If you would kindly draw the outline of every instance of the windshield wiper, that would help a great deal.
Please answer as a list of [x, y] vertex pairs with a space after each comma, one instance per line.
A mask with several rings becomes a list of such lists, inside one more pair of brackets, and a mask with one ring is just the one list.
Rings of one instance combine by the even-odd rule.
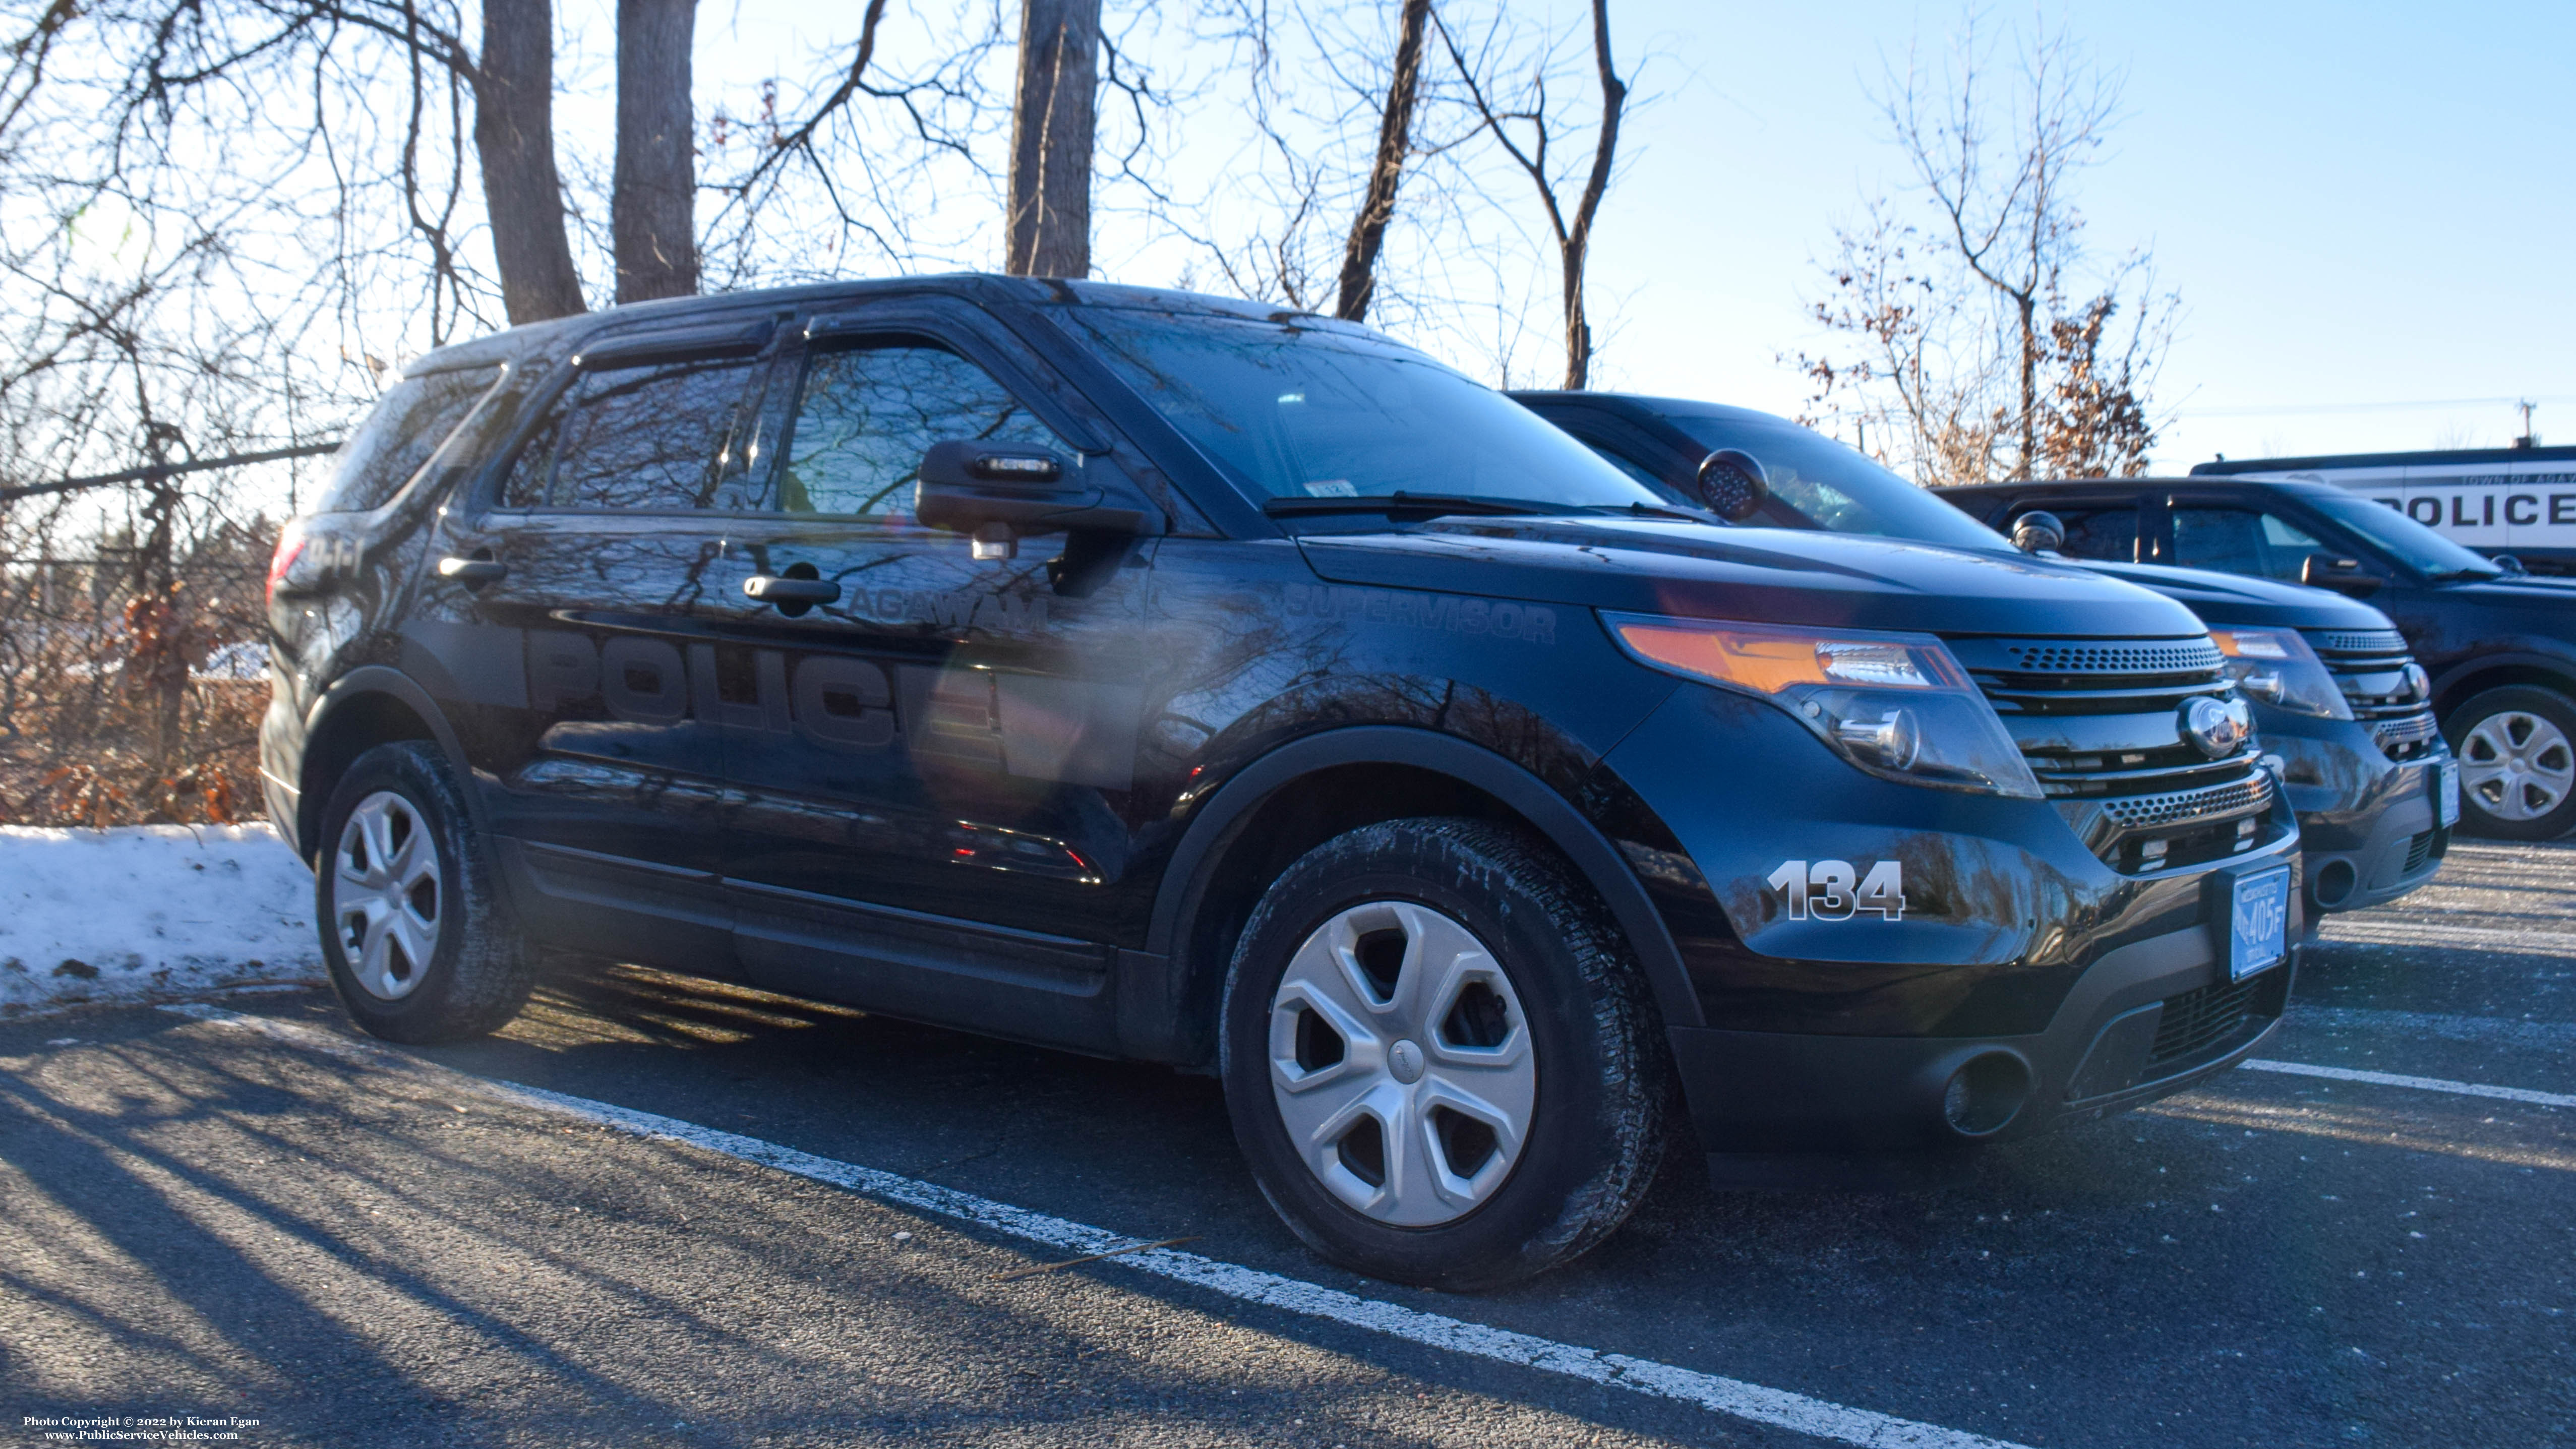
[[1728, 527], [1727, 521], [1710, 511], [1670, 504], [1633, 502], [1625, 505], [1605, 504], [1592, 506], [1598, 510], [1606, 513], [1646, 518], [1663, 518]]
[[1272, 517], [1299, 517], [1360, 512], [1431, 517], [1455, 514], [1498, 515], [1548, 514], [1566, 512], [1563, 506], [1530, 501], [1476, 496], [1396, 492], [1390, 494], [1343, 497], [1272, 497], [1263, 504], [1265, 514]]

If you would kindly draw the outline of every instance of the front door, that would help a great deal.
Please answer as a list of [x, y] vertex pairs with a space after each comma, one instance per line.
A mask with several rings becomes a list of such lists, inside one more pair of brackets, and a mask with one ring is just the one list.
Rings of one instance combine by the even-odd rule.
[[724, 759], [709, 628], [724, 615], [724, 508], [743, 473], [741, 456], [764, 363], [753, 348], [582, 367], [528, 432], [486, 501], [447, 526], [440, 551], [458, 564], [428, 585], [437, 599], [415, 641], [425, 654], [459, 661], [457, 692], [476, 701], [461, 717], [491, 826], [515, 878], [528, 883], [525, 926], [542, 939], [602, 954], [719, 974], [731, 965], [730, 911], [720, 886]]
[[815, 343], [797, 365], [790, 419], [765, 496], [770, 512], [733, 529], [733, 573], [808, 585], [769, 604], [735, 594], [730, 629], [764, 718], [746, 712], [729, 735], [729, 771], [744, 797], [728, 845], [742, 959], [755, 978], [780, 989], [831, 997], [918, 1019], [965, 1022], [1025, 1038], [1104, 1046], [1114, 1038], [1107, 977], [1131, 826], [1128, 807], [1147, 667], [1136, 631], [1151, 550], [1141, 541], [1072, 548], [1063, 534], [1028, 540], [1017, 557], [978, 559], [967, 537], [923, 527], [911, 516], [915, 471], [931, 443], [964, 439], [1053, 449], [1071, 468], [1097, 467], [1000, 370], [967, 329], [929, 331], [914, 327]]

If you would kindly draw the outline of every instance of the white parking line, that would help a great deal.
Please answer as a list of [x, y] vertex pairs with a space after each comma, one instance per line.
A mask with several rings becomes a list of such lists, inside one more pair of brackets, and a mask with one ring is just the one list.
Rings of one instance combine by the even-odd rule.
[[[1423, 1311], [1169, 1248], [1152, 1248], [1105, 1260], [1236, 1298], [1456, 1353], [1551, 1372], [1630, 1392], [1688, 1403], [1719, 1414], [1870, 1449], [2024, 1449], [2012, 1443], [1710, 1374], [1555, 1341]], [[455, 1088], [624, 1131], [646, 1139], [682, 1143], [1072, 1253], [1091, 1254], [1135, 1247], [1141, 1240], [872, 1168], [812, 1155], [781, 1145], [626, 1108], [461, 1072], [299, 1024], [186, 1003], [162, 1009], [216, 1025], [248, 1030], [341, 1057], [430, 1075]]]
[[2576, 1107], [2576, 1096], [2382, 1072], [2249, 1058], [2238, 1065], [2243, 1069], [2398, 1087], [2556, 1107]]

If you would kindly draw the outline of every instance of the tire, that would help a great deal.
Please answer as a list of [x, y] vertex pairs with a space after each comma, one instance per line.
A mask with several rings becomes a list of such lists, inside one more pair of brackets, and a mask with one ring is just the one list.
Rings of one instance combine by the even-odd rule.
[[2462, 828], [2478, 835], [2525, 841], [2551, 840], [2576, 827], [2576, 703], [2557, 691], [2533, 686], [2511, 686], [2488, 690], [2469, 699], [2444, 721], [2444, 733], [2461, 768]]
[[1525, 1278], [1572, 1259], [1601, 1242], [1626, 1219], [1653, 1179], [1664, 1147], [1669, 1067], [1656, 1016], [1626, 945], [1593, 893], [1545, 847], [1514, 831], [1473, 819], [1398, 819], [1348, 832], [1303, 855], [1271, 885], [1248, 920], [1226, 980], [1219, 1032], [1220, 1072], [1235, 1133], [1266, 1199], [1292, 1230], [1319, 1255], [1373, 1277], [1446, 1290], [1477, 1290]]
[[323, 955], [339, 997], [360, 1027], [379, 1038], [415, 1045], [487, 1035], [516, 1017], [534, 986], [534, 960], [513, 927], [488, 846], [473, 829], [463, 794], [441, 752], [428, 742], [404, 741], [374, 747], [358, 757], [338, 783], [323, 813], [317, 861], [316, 910]]

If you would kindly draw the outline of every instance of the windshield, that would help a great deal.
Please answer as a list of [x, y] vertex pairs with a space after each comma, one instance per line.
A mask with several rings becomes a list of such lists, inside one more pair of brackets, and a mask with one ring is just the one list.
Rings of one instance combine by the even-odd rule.
[[2467, 576], [2495, 577], [2503, 571], [2480, 555], [2448, 539], [2387, 506], [2356, 495], [2337, 492], [2304, 492], [2300, 495], [2317, 510], [2378, 547], [2410, 569], [2429, 577]]
[[1659, 495], [1631, 481], [1575, 440], [1505, 396], [1419, 354], [1381, 339], [1260, 320], [1082, 306], [1066, 313], [1089, 333], [1118, 374], [1257, 501], [1279, 498], [1383, 497], [1400, 491], [1585, 507], [1662, 506]]
[[1773, 503], [1771, 520], [1832, 531], [1907, 539], [1973, 549], [2008, 550], [2012, 547], [2000, 534], [1846, 445], [1781, 418], [1666, 414], [1665, 419], [1710, 451], [1731, 447], [1752, 454], [1764, 467]]

